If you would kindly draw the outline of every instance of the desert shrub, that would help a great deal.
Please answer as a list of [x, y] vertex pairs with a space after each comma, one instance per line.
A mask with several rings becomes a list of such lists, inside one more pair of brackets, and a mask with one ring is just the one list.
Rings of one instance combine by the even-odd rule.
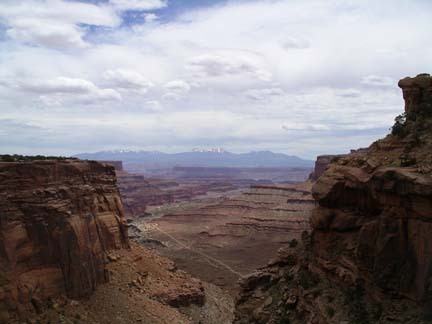
[[315, 287], [317, 284], [316, 280], [314, 279], [309, 271], [305, 270], [301, 270], [299, 273], [299, 284], [304, 288], [302, 289], [308, 290]]
[[343, 158], [339, 156], [335, 156], [334, 158], [333, 156], [330, 162], [331, 163], [337, 163], [338, 162]]
[[395, 118], [395, 124], [392, 126], [391, 131], [392, 135], [398, 136], [399, 137], [403, 137], [407, 135], [406, 114], [404, 113], [399, 115]]
[[316, 298], [322, 295], [322, 290], [318, 288], [318, 289], [313, 290], [312, 293], [314, 298]]
[[355, 324], [370, 324], [369, 317], [364, 301], [364, 289], [361, 283], [357, 283], [352, 287], [348, 288], [345, 292], [345, 304], [348, 306], [350, 318], [351, 319], [350, 323]]
[[370, 311], [371, 318], [373, 319], [373, 322], [378, 322], [383, 312], [383, 308], [382, 304], [378, 303], [372, 305]]
[[63, 160], [67, 160], [71, 159], [72, 160], [76, 160], [76, 158], [67, 157], [59, 156], [46, 156], [40, 155], [32, 156], [20, 155], [16, 154], [12, 155], [7, 154], [5, 155], [0, 155], [0, 161], [3, 162], [29, 162], [39, 160], [58, 160], [62, 161]]
[[292, 266], [296, 265], [297, 264], [297, 260], [296, 256], [292, 255], [289, 255], [287, 256], [285, 261], [287, 265]]
[[329, 318], [333, 318], [335, 314], [335, 310], [331, 307], [332, 306], [326, 305], [325, 310], [326, 314]]
[[423, 320], [427, 323], [432, 323], [432, 304], [431, 302], [427, 302], [425, 306], [423, 312]]
[[408, 167], [416, 164], [416, 159], [408, 154], [402, 154], [400, 157], [400, 163], [402, 167]]
[[295, 248], [298, 244], [298, 243], [297, 239], [292, 239], [289, 243], [289, 247], [291, 248]]
[[278, 322], [278, 324], [290, 324], [291, 322], [288, 317], [285, 316], [281, 318]]
[[13, 156], [9, 155], [5, 155], [1, 156], [0, 160], [3, 162], [14, 162], [15, 160]]

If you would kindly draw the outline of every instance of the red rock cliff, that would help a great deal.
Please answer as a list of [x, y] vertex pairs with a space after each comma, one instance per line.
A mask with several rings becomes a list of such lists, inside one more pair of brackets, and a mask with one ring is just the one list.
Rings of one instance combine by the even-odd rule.
[[[432, 146], [430, 123], [432, 119], [430, 108], [432, 104], [432, 78], [424, 74], [413, 78], [406, 78], [398, 82], [403, 91], [407, 121], [402, 125], [406, 130], [402, 135], [391, 135], [384, 139], [375, 143], [365, 153], [353, 153], [331, 165], [317, 182], [313, 189], [313, 194], [320, 206], [315, 210], [311, 219], [313, 230], [314, 251], [322, 266], [348, 283], [360, 279], [368, 285], [421, 302], [430, 296], [432, 289], [432, 242], [429, 238], [432, 234], [432, 177], [429, 169], [432, 152]], [[329, 257], [335, 249], [339, 249], [341, 256], [337, 259]]]
[[114, 168], [90, 161], [37, 161], [18, 163], [0, 163], [0, 312], [5, 319], [5, 312], [16, 313], [24, 313], [38, 307], [46, 298], [63, 292], [74, 299], [88, 295], [101, 283], [107, 281], [108, 277], [105, 267], [106, 251], [128, 247], [128, 241], [123, 215], [122, 204], [116, 184]]
[[432, 78], [425, 73], [413, 78], [405, 78], [399, 82], [405, 102], [405, 114], [398, 117], [390, 135], [374, 143], [367, 149], [359, 150], [333, 160], [315, 183], [312, 192], [319, 205], [312, 213], [310, 220], [312, 228], [311, 237], [305, 236], [304, 247], [298, 251], [292, 248], [282, 253], [280, 259], [273, 262], [266, 268], [246, 279], [242, 284], [242, 292], [237, 302], [236, 323], [266, 323], [282, 321], [293, 323], [429, 323], [432, 319], [432, 90]]

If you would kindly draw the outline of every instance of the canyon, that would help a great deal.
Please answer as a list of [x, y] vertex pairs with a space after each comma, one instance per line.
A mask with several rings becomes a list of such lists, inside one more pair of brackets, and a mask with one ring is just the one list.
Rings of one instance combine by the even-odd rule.
[[128, 239], [127, 226], [119, 191], [117, 187], [114, 167], [97, 162], [61, 159], [51, 159], [20, 162], [0, 162], [0, 323], [19, 323], [26, 321], [48, 323], [110, 323], [114, 321], [120, 323], [171, 323], [175, 320], [179, 323], [197, 322], [207, 314], [206, 309], [210, 308], [209, 316], [216, 316], [223, 319], [226, 315], [218, 313], [225, 305], [212, 299], [207, 300], [206, 294], [210, 292], [214, 296], [219, 294], [218, 288], [207, 285], [181, 271], [170, 261], [154, 254]]
[[135, 239], [154, 249], [160, 254], [174, 260], [178, 267], [205, 281], [223, 288], [235, 296], [237, 280], [259, 267], [265, 265], [269, 257], [275, 254], [277, 250], [293, 239], [300, 239], [301, 233], [309, 228], [309, 215], [315, 204], [310, 191], [311, 183], [303, 183], [295, 185], [253, 185], [248, 189], [223, 195], [217, 198], [196, 200], [189, 204], [184, 204], [162, 213], [162, 217], [149, 220], [141, 219], [133, 222]]
[[365, 148], [353, 150], [348, 154], [318, 156], [313, 173], [307, 168], [262, 168], [184, 166], [154, 170], [150, 176], [141, 165], [125, 165], [116, 160], [90, 161], [62, 158], [20, 160], [16, 157], [0, 164], [0, 323], [18, 323], [28, 320], [45, 323], [259, 323], [430, 323], [432, 319], [432, 246], [430, 241], [432, 200], [432, 79], [427, 73], [399, 81], [405, 103], [405, 113], [397, 118], [390, 134]]

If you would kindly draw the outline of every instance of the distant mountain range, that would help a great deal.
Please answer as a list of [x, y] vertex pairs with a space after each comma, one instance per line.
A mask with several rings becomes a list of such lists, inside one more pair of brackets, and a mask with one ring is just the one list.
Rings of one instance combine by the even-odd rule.
[[314, 161], [302, 159], [296, 156], [288, 155], [280, 153], [274, 153], [270, 151], [261, 151], [236, 154], [219, 149], [209, 151], [199, 150], [195, 150], [191, 152], [175, 153], [166, 153], [155, 151], [132, 151], [126, 150], [108, 151], [104, 151], [93, 153], [85, 153], [76, 155], [79, 159], [98, 160], [120, 160], [127, 164], [135, 163], [144, 164], [146, 168], [171, 168], [177, 166], [186, 167], [184, 166], [207, 167], [308, 167], [313, 167]]

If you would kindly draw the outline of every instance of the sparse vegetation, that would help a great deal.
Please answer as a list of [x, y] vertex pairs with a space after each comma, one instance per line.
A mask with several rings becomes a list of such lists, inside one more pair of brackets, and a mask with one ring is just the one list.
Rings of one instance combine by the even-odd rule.
[[371, 305], [370, 313], [372, 318], [373, 322], [377, 322], [380, 318], [383, 312], [383, 308], [382, 304], [377, 304], [379, 303]]
[[308, 270], [302, 269], [299, 273], [299, 284], [306, 290], [308, 290], [315, 287], [317, 284], [316, 280], [313, 278], [311, 274]]
[[313, 293], [314, 298], [316, 298], [322, 295], [322, 290], [320, 288], [316, 288], [318, 289], [313, 290], [312, 295]]
[[279, 321], [278, 324], [290, 324], [291, 322], [288, 317], [284, 316], [286, 317], [282, 317]]
[[408, 167], [416, 164], [416, 159], [408, 154], [406, 153], [405, 153], [400, 156], [400, 165], [403, 167]]
[[333, 318], [335, 314], [335, 310], [329, 305], [326, 305], [325, 310], [326, 314], [329, 318]]
[[297, 247], [298, 243], [297, 239], [292, 239], [289, 243], [289, 247], [292, 248], [293, 248]]
[[394, 135], [400, 137], [405, 137], [407, 134], [407, 122], [406, 113], [405, 113], [398, 115], [395, 119], [395, 124], [392, 126], [391, 131], [392, 135]]
[[366, 324], [370, 323], [368, 313], [364, 301], [364, 289], [361, 283], [355, 283], [357, 284], [353, 287], [348, 288], [345, 292], [345, 303], [348, 307], [351, 320], [351, 324]]
[[5, 155], [0, 155], [0, 162], [28, 162], [40, 160], [77, 160], [76, 158], [59, 156], [46, 156], [40, 155], [32, 156], [20, 155], [16, 154], [12, 155], [7, 154]]

